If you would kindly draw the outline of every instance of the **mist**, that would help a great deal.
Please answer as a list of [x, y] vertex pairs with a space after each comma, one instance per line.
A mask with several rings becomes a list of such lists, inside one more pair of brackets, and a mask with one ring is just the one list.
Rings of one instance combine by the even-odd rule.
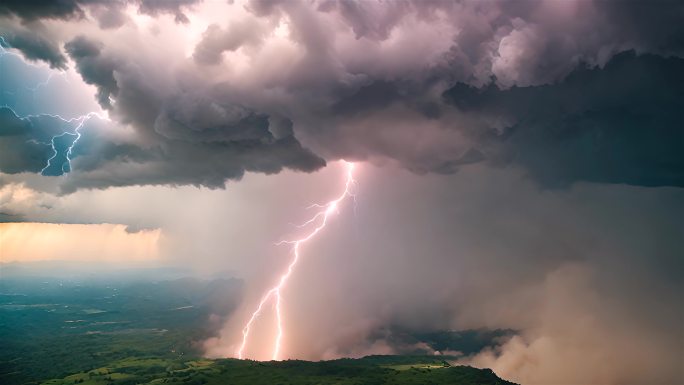
[[[557, 381], [559, 370], [568, 383], [672, 382], [681, 376], [676, 364], [683, 352], [676, 336], [681, 337], [681, 218], [684, 196], [679, 189], [581, 183], [569, 189], [545, 189], [515, 168], [497, 169], [472, 166], [452, 176], [418, 176], [388, 164], [379, 166], [363, 163], [358, 165], [356, 203], [346, 202], [322, 234], [302, 248], [302, 260], [284, 291], [286, 335], [283, 346], [288, 357], [314, 360], [402, 352], [391, 334], [398, 329], [418, 330], [515, 329], [516, 336], [472, 357], [462, 357], [459, 362], [492, 368], [501, 375], [523, 383], [547, 383]], [[251, 175], [224, 190], [155, 188], [155, 204], [147, 207], [155, 221], [146, 224], [160, 227], [165, 237], [161, 249], [164, 263], [215, 276], [219, 273], [245, 280], [245, 290], [240, 305], [204, 344], [209, 357], [234, 357], [243, 324], [265, 289], [273, 284], [289, 259], [290, 249], [274, 244], [298, 232], [296, 225], [308, 217], [307, 205], [328, 200], [341, 187], [343, 168], [335, 164], [316, 174], [284, 173], [269, 177]], [[257, 358], [270, 358], [272, 315], [268, 310], [260, 319], [250, 353]], [[152, 188], [126, 189], [110, 193], [125, 196], [133, 212]], [[96, 192], [74, 194], [74, 199], [104, 199], [108, 194]], [[163, 216], [166, 207], [174, 207], [173, 215]], [[107, 212], [88, 212], [107, 219]], [[201, 230], [195, 224], [199, 217], [204, 221]], [[119, 221], [126, 213], [118, 209]], [[637, 335], [639, 350], [633, 347]]]

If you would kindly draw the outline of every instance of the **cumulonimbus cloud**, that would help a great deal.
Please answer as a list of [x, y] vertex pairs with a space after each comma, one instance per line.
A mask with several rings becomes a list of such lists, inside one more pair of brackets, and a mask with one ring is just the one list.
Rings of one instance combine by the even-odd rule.
[[[288, 168], [310, 172], [335, 159], [392, 160], [415, 172], [451, 173], [468, 164], [519, 165], [544, 185], [563, 186], [578, 180], [653, 186], [684, 186], [681, 161], [682, 143], [681, 90], [676, 89], [684, 66], [681, 22], [684, 7], [678, 2], [616, 4], [612, 2], [440, 2], [400, 1], [388, 3], [333, 1], [298, 2], [260, 1], [222, 5], [228, 11], [223, 20], [210, 16], [212, 5], [192, 1], [96, 3], [73, 1], [54, 8], [9, 2], [0, 9], [6, 43], [31, 60], [45, 61], [55, 68], [75, 67], [86, 83], [95, 86], [97, 103], [110, 114], [113, 126], [129, 126], [135, 132], [124, 140], [109, 141], [107, 132], [93, 132], [73, 150], [73, 176], [63, 183], [63, 193], [85, 188], [143, 184], [190, 184], [218, 187], [248, 171], [272, 173]], [[201, 29], [190, 47], [179, 47], [179, 35], [163, 36], [155, 25], [164, 22], [169, 14], [179, 34], [198, 25]], [[0, 163], [1, 172], [35, 171], [36, 166], [18, 168], [16, 159]], [[29, 38], [19, 33], [27, 23], [41, 23], [41, 28]], [[5, 134], [2, 141], [16, 141], [18, 136]], [[169, 49], [150, 49], [169, 44]]]

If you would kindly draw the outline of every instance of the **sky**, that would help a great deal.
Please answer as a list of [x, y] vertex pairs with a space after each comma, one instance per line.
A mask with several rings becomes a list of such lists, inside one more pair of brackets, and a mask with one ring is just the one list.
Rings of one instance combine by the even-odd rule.
[[[3, 1], [0, 12], [0, 262], [66, 261], [183, 267], [202, 275], [238, 277], [246, 288], [240, 309], [222, 321], [216, 337], [203, 342], [207, 356], [234, 356], [245, 320], [288, 263], [292, 251], [276, 242], [303, 234], [298, 225], [316, 213], [308, 206], [335, 198], [345, 186], [345, 162], [355, 162], [354, 199], [343, 200], [320, 235], [302, 247], [300, 263], [284, 290], [284, 358], [322, 359], [402, 352], [392, 335], [395, 330], [514, 329], [515, 337], [459, 362], [493, 369], [500, 377], [527, 384], [668, 384], [684, 382], [684, 86], [684, 5], [675, 1], [323, 1], [67, 0], [56, 3]], [[268, 360], [273, 328], [271, 308], [259, 320], [248, 356]]]

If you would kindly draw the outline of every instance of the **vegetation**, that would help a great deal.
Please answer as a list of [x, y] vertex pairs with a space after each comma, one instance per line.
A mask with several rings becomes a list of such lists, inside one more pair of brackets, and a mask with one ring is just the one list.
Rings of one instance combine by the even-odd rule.
[[0, 385], [35, 383], [51, 378], [59, 378], [100, 367], [131, 357], [157, 357], [163, 359], [178, 359], [201, 355], [195, 342], [203, 340], [211, 335], [207, 320], [209, 314], [227, 314], [238, 304], [240, 281], [230, 280], [203, 281], [191, 279], [181, 279], [158, 282], [91, 282], [36, 279], [22, 279], [16, 280], [3, 278], [0, 282]]
[[[504, 385], [513, 384], [498, 378], [491, 370], [482, 370], [464, 366], [453, 367], [437, 358], [421, 357], [387, 356], [381, 357], [372, 356], [360, 359], [349, 359], [315, 362], [293, 360], [264, 362], [231, 359], [217, 360], [184, 360], [127, 359], [116, 362], [108, 366], [44, 382], [45, 385], [59, 385], [76, 384], [93, 385], [174, 384], [193, 385], [246, 384], [260, 385], [293, 384], [337, 384], [341, 385], [364, 384], [450, 384], [477, 385]], [[382, 365], [394, 360], [398, 365]], [[418, 361], [414, 364], [405, 364], [409, 361]]]
[[[264, 362], [231, 359], [211, 360], [203, 359], [197, 343], [212, 335], [208, 320], [210, 314], [227, 315], [237, 306], [241, 287], [238, 280], [222, 280], [204, 281], [193, 279], [179, 279], [156, 282], [84, 281], [3, 278], [0, 282], [0, 385], [49, 384], [122, 385], [145, 384], [269, 384], [459, 384], [468, 385], [511, 384], [498, 378], [492, 371], [460, 366], [452, 367], [446, 361], [450, 357], [436, 356], [371, 356], [363, 358], [315, 362], [292, 360], [277, 362]], [[429, 336], [449, 350], [458, 350], [444, 342], [451, 338], [462, 342], [463, 336]], [[406, 334], [403, 339], [413, 338]]]

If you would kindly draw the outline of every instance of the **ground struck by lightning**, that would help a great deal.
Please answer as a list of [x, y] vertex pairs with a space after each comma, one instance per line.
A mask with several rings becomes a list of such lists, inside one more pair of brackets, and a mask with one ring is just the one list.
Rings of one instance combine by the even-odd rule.
[[355, 163], [343, 161], [346, 170], [344, 188], [340, 195], [336, 198], [324, 204], [315, 204], [308, 207], [319, 210], [311, 218], [297, 227], [308, 228], [309, 232], [299, 239], [281, 241], [276, 245], [290, 245], [292, 249], [292, 258], [284, 271], [280, 276], [275, 285], [268, 290], [263, 297], [242, 330], [242, 341], [236, 355], [241, 359], [245, 358], [245, 354], [253, 324], [260, 315], [266, 303], [274, 303], [277, 325], [276, 336], [273, 343], [272, 360], [278, 360], [280, 356], [284, 334], [283, 315], [283, 300], [282, 292], [293, 272], [301, 256], [301, 246], [313, 238], [325, 228], [331, 216], [337, 213], [342, 202], [350, 198], [355, 199], [354, 191], [356, 183], [354, 177]]

